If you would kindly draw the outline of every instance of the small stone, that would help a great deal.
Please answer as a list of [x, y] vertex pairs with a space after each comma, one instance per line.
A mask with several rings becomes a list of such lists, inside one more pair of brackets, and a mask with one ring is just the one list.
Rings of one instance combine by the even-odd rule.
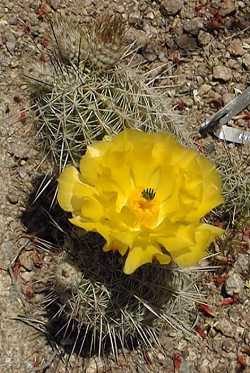
[[130, 44], [134, 43], [135, 47], [138, 48], [144, 48], [147, 46], [148, 42], [148, 38], [145, 32], [144, 31], [132, 28], [130, 28], [126, 34], [126, 41], [127, 39]]
[[228, 48], [228, 50], [232, 56], [242, 56], [245, 52], [242, 46], [242, 41], [239, 39], [234, 39], [231, 43]]
[[195, 36], [198, 35], [199, 31], [203, 28], [203, 23], [201, 18], [197, 17], [196, 17], [191, 20], [187, 20], [183, 22], [183, 28], [185, 32], [190, 33]]
[[146, 20], [147, 19], [153, 20], [154, 18], [154, 13], [152, 12], [148, 12], [145, 16]]
[[191, 51], [197, 49], [198, 47], [196, 39], [192, 36], [187, 34], [181, 34], [176, 40], [176, 42], [180, 49], [187, 50]]
[[16, 190], [10, 190], [7, 196], [7, 200], [12, 204], [14, 205], [18, 203], [19, 198], [18, 193]]
[[250, 268], [250, 255], [239, 253], [236, 261], [234, 265], [234, 268], [236, 272], [244, 273], [248, 273], [248, 272]]
[[8, 51], [9, 51], [12, 55], [14, 51], [16, 46], [16, 38], [13, 34], [9, 34], [7, 39], [6, 42], [6, 47]]
[[213, 72], [213, 78], [220, 81], [227, 82], [231, 80], [232, 78], [232, 74], [230, 69], [225, 66], [221, 65], [214, 67]]
[[140, 11], [134, 11], [133, 13], [129, 14], [129, 16], [128, 20], [129, 24], [136, 27], [140, 26], [140, 24], [142, 20], [141, 14]]
[[219, 320], [214, 327], [217, 331], [221, 332], [222, 334], [229, 337], [233, 337], [234, 335], [234, 331], [232, 326], [230, 322], [230, 321], [225, 318], [220, 320]]
[[183, 5], [183, 0], [161, 0], [161, 4], [162, 10], [165, 15], [170, 15], [174, 16], [175, 15], [182, 9]]
[[22, 271], [21, 274], [22, 280], [25, 282], [23, 283], [27, 283], [31, 282], [34, 275], [32, 272], [24, 271]]
[[250, 55], [249, 53], [245, 55], [242, 60], [243, 66], [247, 69], [245, 70], [250, 71]]
[[61, 0], [49, 0], [49, 4], [53, 10], [57, 10], [60, 6]]
[[213, 39], [212, 35], [209, 33], [202, 30], [201, 30], [198, 35], [198, 40], [201, 45], [204, 46], [208, 45]]
[[11, 16], [9, 20], [9, 24], [12, 25], [17, 25], [18, 21], [18, 17], [14, 16]]
[[225, 1], [221, 2], [221, 6], [219, 12], [220, 15], [224, 17], [231, 14], [236, 11], [236, 5], [234, 0], [223, 0]]
[[200, 88], [199, 91], [199, 95], [202, 96], [206, 95], [211, 89], [211, 86], [207, 84], [203, 84]]
[[235, 341], [231, 339], [227, 338], [223, 341], [222, 345], [222, 349], [226, 352], [231, 352], [235, 350], [236, 346]]
[[205, 147], [206, 153], [211, 154], [215, 152], [216, 148], [214, 143], [209, 143], [205, 145]]
[[156, 60], [157, 58], [157, 56], [153, 49], [149, 46], [149, 48], [148, 46], [144, 52], [143, 50], [143, 56], [147, 61], [152, 62]]
[[227, 294], [231, 296], [236, 295], [234, 294], [242, 295], [242, 293], [244, 289], [244, 282], [239, 274], [237, 273], [233, 270], [231, 270], [230, 272], [229, 270], [228, 276], [225, 282], [225, 289]]
[[24, 251], [20, 256], [20, 264], [24, 267], [26, 271], [32, 271], [32, 270], [34, 267], [33, 260], [31, 255], [31, 251]]

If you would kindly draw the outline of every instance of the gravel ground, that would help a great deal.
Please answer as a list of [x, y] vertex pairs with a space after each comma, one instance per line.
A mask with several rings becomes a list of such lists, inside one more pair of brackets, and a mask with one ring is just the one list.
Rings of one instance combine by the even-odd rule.
[[[28, 94], [23, 76], [35, 58], [43, 58], [47, 42], [47, 25], [44, 15], [59, 13], [75, 16], [83, 24], [109, 8], [123, 15], [130, 26], [126, 37], [138, 47], [136, 58], [146, 71], [162, 64], [167, 69], [165, 78], [157, 82], [169, 95], [179, 111], [185, 116], [187, 125], [196, 133], [204, 118], [224, 105], [237, 93], [249, 86], [250, 60], [250, 0], [240, 1], [226, 0], [222, 1], [164, 0], [150, 1], [142, 0], [118, 1], [94, 0], [49, 0], [45, 2], [26, 0], [7, 1], [2, 0], [0, 6], [0, 89], [0, 178], [1, 182], [0, 197], [0, 342], [0, 372], [7, 373], [44, 371], [37, 368], [50, 359], [51, 351], [42, 338], [37, 338], [32, 329], [12, 319], [24, 311], [20, 289], [15, 286], [16, 266], [14, 267], [13, 280], [6, 270], [19, 251], [23, 241], [19, 239], [24, 231], [19, 218], [25, 207], [25, 195], [32, 190], [32, 179], [36, 172], [42, 157], [36, 148], [32, 128], [32, 119], [26, 117], [25, 110], [28, 106]], [[222, 266], [216, 274], [205, 274], [202, 282], [210, 308], [204, 309], [196, 330], [198, 336], [188, 337], [172, 331], [161, 337], [166, 350], [166, 356], [159, 352], [157, 357], [131, 354], [132, 367], [122, 361], [107, 370], [100, 360], [93, 359], [87, 362], [86, 368], [73, 368], [69, 371], [103, 372], [136, 371], [136, 362], [141, 359], [139, 371], [192, 373], [250, 372], [250, 322], [249, 289], [250, 269], [249, 227], [238, 233], [240, 245], [227, 247], [216, 263]], [[239, 115], [233, 124], [238, 127], [250, 128], [250, 115]], [[216, 140], [210, 138], [204, 141], [197, 140], [200, 146], [220, 147]], [[50, 372], [60, 372], [64, 369], [53, 364], [46, 370]], [[234, 145], [228, 148], [233, 150]]]

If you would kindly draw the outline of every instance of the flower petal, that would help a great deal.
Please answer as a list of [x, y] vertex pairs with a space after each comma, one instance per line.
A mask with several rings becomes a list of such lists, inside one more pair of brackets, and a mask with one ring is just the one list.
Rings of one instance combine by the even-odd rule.
[[179, 265], [185, 267], [195, 265], [204, 257], [207, 255], [207, 251], [210, 245], [214, 240], [217, 237], [223, 234], [224, 230], [220, 228], [211, 225], [205, 224], [200, 224], [195, 233], [195, 241], [193, 245], [188, 247], [187, 251], [183, 250], [182, 252], [175, 256], [174, 254], [173, 258], [174, 262]]
[[72, 211], [80, 209], [80, 201], [83, 197], [87, 196], [91, 196], [94, 194], [95, 190], [90, 186], [81, 182], [79, 175], [79, 173], [76, 168], [72, 166], [67, 166], [61, 174], [58, 180], [59, 187], [58, 188], [58, 193], [57, 198], [60, 206], [66, 211]]
[[139, 246], [133, 247], [135, 248], [130, 249], [124, 266], [124, 272], [125, 274], [129, 274], [133, 273], [136, 269], [143, 265], [147, 263], [151, 263], [152, 262], [154, 257], [159, 258], [160, 262], [165, 264], [170, 262], [171, 258], [167, 255], [162, 253], [160, 249], [155, 246], [151, 245], [150, 245], [145, 248]]

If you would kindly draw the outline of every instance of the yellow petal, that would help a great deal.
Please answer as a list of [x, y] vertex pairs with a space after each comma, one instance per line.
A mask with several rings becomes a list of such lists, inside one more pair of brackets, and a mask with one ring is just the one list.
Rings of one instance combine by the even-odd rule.
[[92, 187], [84, 183], [80, 180], [79, 173], [76, 168], [72, 166], [67, 166], [61, 174], [58, 180], [58, 194], [57, 198], [60, 206], [66, 211], [72, 212], [76, 210], [80, 210], [82, 201], [85, 197], [94, 195], [95, 189]]
[[78, 227], [82, 228], [87, 231], [92, 232], [97, 232], [101, 235], [102, 235], [105, 240], [109, 243], [110, 241], [110, 235], [111, 233], [109, 228], [103, 224], [101, 223], [84, 221], [80, 216], [76, 216], [68, 220], [72, 223], [72, 224]]
[[133, 273], [136, 269], [143, 265], [147, 263], [152, 263], [154, 257], [155, 257], [161, 261], [161, 263], [169, 263], [171, 259], [168, 255], [162, 253], [160, 249], [155, 246], [151, 245], [148, 246], [144, 248], [139, 246], [137, 246], [129, 250], [129, 252], [125, 262], [124, 269], [123, 269], [125, 274], [129, 274]]
[[173, 255], [173, 259], [175, 263], [179, 265], [184, 267], [196, 265], [201, 259], [207, 255], [207, 251], [210, 245], [214, 240], [217, 237], [223, 234], [224, 230], [220, 228], [210, 225], [206, 224], [202, 224], [195, 230], [195, 243], [191, 246], [187, 247], [187, 250], [183, 250], [183, 252], [178, 255]]
[[97, 221], [101, 219], [104, 215], [104, 209], [100, 202], [95, 198], [93, 196], [92, 198], [84, 199], [82, 202], [82, 204], [81, 215], [85, 217], [85, 219], [89, 219], [95, 221]]
[[125, 255], [128, 249], [128, 246], [118, 240], [112, 240], [110, 243], [105, 245], [103, 249], [105, 252], [112, 251], [119, 251], [119, 253], [123, 256]]

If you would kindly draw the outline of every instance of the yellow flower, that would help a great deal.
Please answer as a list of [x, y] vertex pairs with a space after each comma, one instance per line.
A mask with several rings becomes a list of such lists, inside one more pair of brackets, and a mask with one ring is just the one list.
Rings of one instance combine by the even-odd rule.
[[88, 231], [98, 232], [106, 239], [105, 251], [119, 251], [121, 255], [127, 254], [123, 272], [130, 274], [144, 264], [156, 260], [161, 264], [167, 264], [172, 261], [181, 266], [190, 266], [198, 263], [201, 258], [205, 256], [209, 246], [216, 237], [222, 234], [223, 230], [214, 226], [201, 222], [201, 218], [214, 208], [223, 202], [220, 177], [213, 164], [195, 151], [186, 148], [178, 143], [172, 135], [165, 133], [157, 133], [151, 134], [133, 130], [126, 130], [113, 138], [97, 142], [88, 147], [87, 151], [80, 161], [80, 172], [73, 166], [66, 167], [59, 178], [58, 200], [61, 207], [72, 214], [71, 223]]

